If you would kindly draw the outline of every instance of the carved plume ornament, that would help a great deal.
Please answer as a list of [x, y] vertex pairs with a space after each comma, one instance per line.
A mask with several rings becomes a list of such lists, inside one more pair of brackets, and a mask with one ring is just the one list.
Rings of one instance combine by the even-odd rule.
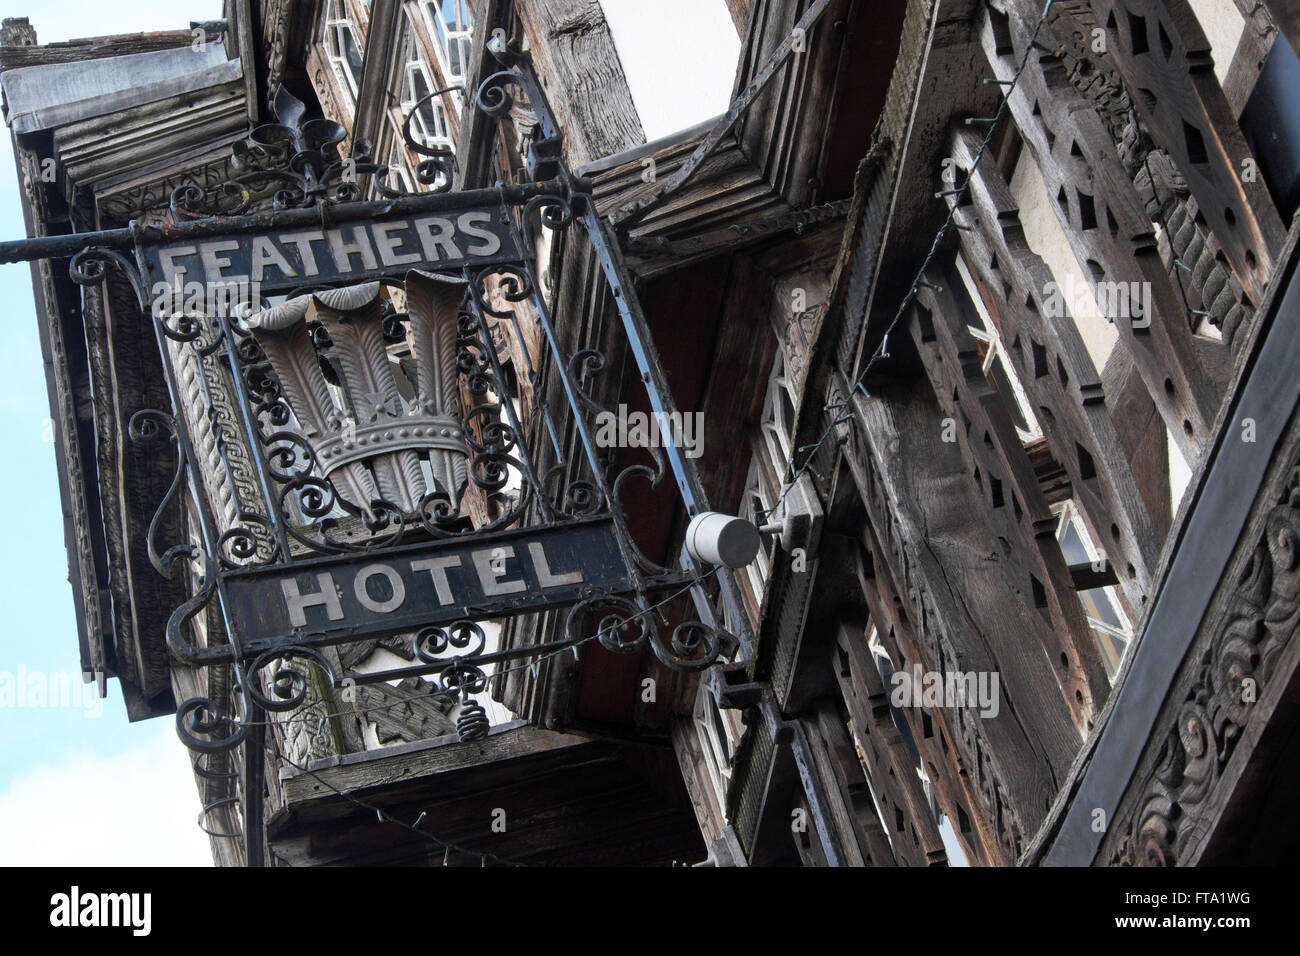
[[[412, 272], [407, 278], [411, 351], [414, 357], [413, 381], [408, 382], [402, 369], [392, 360], [384, 327], [385, 311], [379, 282], [301, 295], [250, 315], [245, 322], [273, 370], [301, 435], [312, 443], [320, 471], [373, 522], [373, 503], [380, 500], [394, 503], [403, 513], [414, 513], [431, 492], [457, 498], [464, 485], [468, 452], [463, 431], [457, 371], [457, 316], [466, 291], [463, 280]], [[406, 398], [403, 385], [415, 392]]]

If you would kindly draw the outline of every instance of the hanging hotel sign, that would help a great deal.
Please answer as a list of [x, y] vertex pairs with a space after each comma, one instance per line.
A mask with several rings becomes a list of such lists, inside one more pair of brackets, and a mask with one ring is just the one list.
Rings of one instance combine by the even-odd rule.
[[183, 289], [198, 284], [207, 289], [225, 286], [253, 286], [262, 295], [271, 295], [302, 287], [361, 282], [384, 276], [398, 276], [410, 270], [443, 271], [520, 260], [521, 254], [509, 214], [503, 206], [391, 215], [327, 225], [297, 226], [249, 233], [141, 241], [138, 251], [146, 282], [156, 299], [170, 289]]
[[633, 590], [610, 519], [605, 518], [463, 541], [458, 540], [298, 562], [289, 567], [270, 567], [224, 574], [228, 619], [247, 651], [257, 652], [287, 639], [339, 632], [345, 641], [444, 624], [464, 619], [488, 619], [571, 604], [597, 593], [620, 594]]

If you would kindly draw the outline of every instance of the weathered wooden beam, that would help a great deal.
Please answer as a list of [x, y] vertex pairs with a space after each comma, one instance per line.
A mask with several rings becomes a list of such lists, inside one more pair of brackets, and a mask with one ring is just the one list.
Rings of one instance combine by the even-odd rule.
[[[1219, 387], [1207, 374], [1193, 338], [1188, 308], [1160, 259], [1154, 228], [1117, 154], [1113, 140], [1095, 110], [1077, 94], [1054, 55], [1029, 53], [1025, 68], [1008, 101], [1016, 123], [1042, 174], [1050, 206], [1060, 221], [1083, 276], [1097, 290], [1109, 289], [1128, 294], [1110, 296], [1111, 306], [1101, 306], [1142, 373], [1147, 388], [1188, 462], [1197, 461], [1218, 404]], [[992, 8], [985, 19], [982, 40], [987, 58], [998, 78], [1009, 81], [1026, 53], [1031, 27], [1013, 16], [1000, 20]], [[972, 132], [958, 139], [958, 161], [968, 170], [979, 141]], [[1038, 37], [1049, 46], [1056, 41], [1045, 24]]]
[[[1055, 533], [1057, 521], [1040, 489], [1037, 479], [1002, 397], [984, 377], [981, 357], [966, 327], [974, 318], [967, 315], [947, 282], [935, 274], [917, 296], [929, 315], [916, 314], [909, 327], [940, 401], [954, 412], [952, 426], [957, 443], [972, 463], [982, 497], [987, 497], [984, 513], [990, 532], [1006, 552], [1007, 584], [1027, 606], [1032, 606], [1046, 619], [1036, 635], [1051, 661], [1064, 699], [1082, 736], [1090, 729], [1094, 717], [1110, 691], [1100, 654], [1084, 610], [1073, 590], [1073, 582]], [[934, 337], [927, 343], [927, 328]]]
[[[837, 628], [833, 665], [849, 715], [851, 730], [857, 742], [856, 755], [862, 762], [892, 848], [892, 855], [901, 865], [918, 866], [947, 865], [946, 852], [906, 741], [894, 723], [889, 698], [867, 643], [867, 634], [842, 622]], [[822, 713], [823, 724], [832, 715]]]
[[869, 398], [845, 388], [856, 423], [844, 453], [869, 519], [884, 545], [879, 555], [908, 602], [907, 617], [917, 625], [922, 657], [905, 663], [943, 674], [998, 674], [1001, 704], [995, 715], [968, 704], [948, 709], [970, 766], [979, 769], [982, 810], [1004, 821], [999, 837], [1013, 847], [1036, 826], [1079, 745], [1080, 735], [1061, 696], [1050, 662], [1033, 635], [1043, 626], [1042, 619], [1003, 599], [1002, 553], [990, 552], [986, 533], [969, 522], [970, 513], [983, 505], [968, 492], [968, 473], [957, 449], [942, 440], [941, 414], [927, 385]]
[[[969, 862], [978, 865], [1009, 865], [1015, 858], [1014, 815], [1004, 816], [998, 802], [1003, 796], [994, 781], [997, 772], [975, 762], [974, 741], [959, 733], [957, 718], [950, 708], [899, 708], [941, 808], [951, 821]], [[885, 560], [880, 555], [884, 546], [873, 532], [864, 533], [864, 559], [857, 563], [859, 582], [878, 639], [893, 665], [907, 666], [927, 659]], [[860, 663], [853, 684], [858, 706], [870, 708], [861, 714], [851, 710], [852, 729], [861, 747], [863, 728], [877, 725], [886, 718], [879, 711], [890, 706], [888, 696], [878, 697], [867, 667]], [[881, 681], [878, 694], [887, 692]], [[911, 755], [900, 759], [905, 767]], [[864, 662], [874, 668], [873, 660]]]
[[[1214, 74], [1210, 45], [1187, 0], [1125, 0], [1090, 0], [1095, 15], [1107, 30], [1108, 49], [1132, 94], [1135, 105], [1161, 146], [1173, 157], [1242, 284], [1255, 303], [1259, 303], [1287, 232], [1260, 176], [1246, 182], [1241, 173], [1251, 155], [1234, 115]], [[1030, 0], [1013, 0], [1022, 11]]]
[[835, 707], [823, 700], [817, 708], [816, 735], [809, 724], [809, 735], [818, 749], [819, 761], [827, 766], [834, 779], [839, 803], [834, 808], [836, 826], [841, 830], [843, 842], [855, 841], [864, 866], [892, 866], [896, 863], [892, 849], [876, 810], [864, 772], [848, 728]]
[[[1045, 291], [1054, 281], [1052, 272], [1028, 245], [1009, 186], [998, 170], [983, 163], [973, 171], [968, 205], [955, 210], [964, 255], [980, 282], [1052, 452], [1070, 475], [1072, 487], [1095, 541], [1105, 549], [1112, 563], [1126, 571], [1121, 579], [1133, 606], [1140, 609], [1150, 591], [1161, 546], [1132, 473], [1126, 448], [1118, 435], [1093, 361], [1067, 308], [1062, 316], [1051, 320], [1045, 316]], [[974, 148], [969, 136], [961, 131], [953, 137], [954, 157], [969, 167]]]
[[521, 0], [514, 6], [540, 77], [548, 78], [543, 90], [564, 134], [564, 155], [571, 169], [646, 141], [644, 131], [632, 98], [606, 18], [597, 0]]

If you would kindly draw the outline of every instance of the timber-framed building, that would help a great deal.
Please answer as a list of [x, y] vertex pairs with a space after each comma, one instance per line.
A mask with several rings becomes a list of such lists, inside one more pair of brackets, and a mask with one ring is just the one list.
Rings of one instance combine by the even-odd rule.
[[[194, 757], [201, 820], [219, 864], [1090, 865], [1262, 864], [1294, 857], [1300, 688], [1300, 280], [1300, 12], [1279, 0], [727, 0], [741, 48], [729, 113], [649, 143], [597, 0], [226, 0], [221, 20], [166, 32], [39, 45], [25, 20], [4, 21], [0, 74], [30, 237], [49, 237], [40, 257], [4, 244], [4, 261], [30, 258], [47, 373], [83, 670], [116, 681], [133, 721], [174, 714]], [[242, 218], [257, 261], [301, 280], [217, 316], [210, 306], [151, 309], [143, 290], [232, 265], [213, 217]], [[698, 450], [595, 441], [597, 421], [610, 413], [698, 416]], [[441, 614], [464, 572], [488, 604], [384, 629], [366, 623], [415, 603], [397, 558], [427, 572], [430, 614]], [[692, 538], [705, 514], [738, 517], [759, 541], [748, 561], [706, 560]], [[627, 572], [602, 590], [564, 561], [557, 529]], [[259, 568], [284, 566], [289, 626], [251, 610]], [[331, 254], [340, 274], [325, 289], [306, 283], [307, 262]], [[136, 254], [83, 255], [85, 233]], [[478, 220], [457, 196], [495, 205]]]

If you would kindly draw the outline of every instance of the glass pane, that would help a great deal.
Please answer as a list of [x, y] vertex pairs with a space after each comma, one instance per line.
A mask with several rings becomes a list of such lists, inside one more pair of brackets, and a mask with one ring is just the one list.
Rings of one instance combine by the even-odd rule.
[[1073, 565], [1091, 562], [1091, 558], [1086, 549], [1079, 534], [1076, 524], [1073, 520], [1067, 520], [1061, 542], [1061, 548], [1067, 564]]
[[444, 0], [442, 7], [444, 20], [448, 28], [453, 31], [465, 30], [467, 21], [463, 14], [463, 3], [459, 0]]
[[362, 55], [359, 50], [350, 27], [342, 27], [341, 32], [345, 48], [345, 57], [353, 77], [358, 83], [362, 73]]
[[1080, 597], [1084, 604], [1089, 616], [1110, 626], [1120, 630], [1125, 628], [1115, 612], [1106, 588], [1097, 588], [1080, 592]]
[[454, 40], [449, 44], [448, 51], [448, 60], [452, 78], [457, 79], [463, 77], [464, 73], [462, 54], [462, 42], [458, 40]]
[[443, 21], [442, 15], [436, 2], [429, 2], [425, 4], [429, 14], [429, 19], [437, 35], [438, 40], [441, 45], [445, 47], [447, 41], [446, 32]]

